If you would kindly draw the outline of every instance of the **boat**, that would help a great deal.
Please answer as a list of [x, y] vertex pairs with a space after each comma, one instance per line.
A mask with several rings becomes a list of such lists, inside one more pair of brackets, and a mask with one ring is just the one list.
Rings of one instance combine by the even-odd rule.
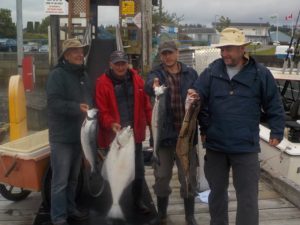
[[[261, 152], [259, 156], [261, 163], [262, 168], [268, 168], [268, 170], [273, 172], [277, 176], [281, 176], [294, 183], [300, 186], [300, 121], [295, 118], [286, 122], [286, 125], [283, 139], [279, 145], [275, 147], [268, 145], [270, 130], [265, 123], [260, 123], [260, 138]], [[279, 89], [286, 109], [288, 112], [296, 101], [300, 101], [299, 90], [300, 92], [300, 75], [296, 75], [296, 71], [292, 71], [292, 73], [282, 73], [282, 68], [269, 68], [278, 83]], [[297, 116], [300, 109], [299, 106], [296, 110]]]

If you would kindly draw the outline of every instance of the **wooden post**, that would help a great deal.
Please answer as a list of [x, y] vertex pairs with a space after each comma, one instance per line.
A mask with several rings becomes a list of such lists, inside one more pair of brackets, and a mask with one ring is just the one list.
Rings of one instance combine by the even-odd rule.
[[57, 15], [51, 15], [50, 18], [50, 35], [51, 39], [50, 50], [50, 68], [52, 68], [56, 65], [58, 61], [59, 51], [59, 33], [60, 35], [59, 28], [59, 16]]

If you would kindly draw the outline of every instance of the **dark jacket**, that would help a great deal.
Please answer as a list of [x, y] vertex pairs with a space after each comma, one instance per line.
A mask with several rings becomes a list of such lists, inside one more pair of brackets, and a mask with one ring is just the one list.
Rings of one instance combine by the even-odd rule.
[[[96, 105], [99, 110], [99, 122], [98, 143], [101, 148], [106, 148], [110, 145], [114, 138], [115, 134], [111, 128], [112, 123], [120, 123], [120, 117], [119, 108], [116, 97], [113, 82], [111, 78], [106, 74], [104, 73], [97, 79], [96, 84], [96, 95], [95, 99]], [[144, 82], [140, 75], [134, 70], [130, 68], [130, 72], [132, 76], [133, 90], [133, 128], [135, 140], [136, 143], [141, 143], [145, 140], [146, 130], [146, 126], [151, 124], [151, 120], [152, 110], [150, 100], [148, 95], [143, 91]]]
[[[169, 89], [167, 89], [167, 98], [166, 113], [167, 117], [164, 120], [164, 124], [162, 125], [164, 130], [162, 134], [161, 141], [160, 145], [166, 147], [172, 146], [176, 146], [178, 135], [178, 131], [175, 129], [173, 121], [173, 113], [171, 107], [171, 99]], [[181, 78], [180, 82], [181, 98], [184, 103], [187, 95], [187, 90], [191, 88], [193, 84], [196, 80], [198, 76], [196, 71], [192, 68], [188, 67], [185, 64], [181, 63]], [[158, 78], [160, 82], [160, 85], [164, 85], [168, 87], [167, 74], [164, 70], [162, 64], [153, 69], [148, 75], [145, 85], [145, 89], [146, 93], [153, 97], [155, 96], [153, 88], [153, 82], [154, 78]], [[195, 135], [195, 139], [194, 144], [197, 144], [197, 135]]]
[[226, 67], [222, 59], [219, 59], [210, 64], [208, 68], [204, 70], [194, 85], [204, 103], [208, 109], [208, 117], [201, 120], [202, 131], [206, 134], [206, 148], [212, 150], [220, 151], [228, 153], [260, 152], [259, 139], [259, 126], [261, 111], [262, 109], [266, 114], [271, 132], [270, 136], [280, 140], [283, 138], [284, 122], [284, 112], [275, 80], [269, 70], [265, 67], [255, 62], [251, 57], [248, 64], [244, 66], [242, 70], [230, 80], [226, 71]]
[[80, 143], [80, 130], [85, 115], [80, 111], [80, 103], [86, 103], [92, 106], [92, 98], [90, 82], [88, 77], [84, 70], [83, 66], [69, 64], [68, 62], [60, 61], [56, 67], [50, 72], [47, 83], [46, 89], [47, 93], [48, 113], [49, 136], [50, 142], [67, 143]]

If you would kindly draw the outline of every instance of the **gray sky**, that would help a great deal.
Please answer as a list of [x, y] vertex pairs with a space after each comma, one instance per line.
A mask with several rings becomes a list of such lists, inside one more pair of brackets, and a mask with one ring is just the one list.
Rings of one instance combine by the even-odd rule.
[[[217, 19], [222, 15], [230, 18], [232, 22], [269, 22], [272, 24], [276, 24], [276, 19], [271, 19], [270, 16], [278, 14], [278, 23], [291, 25], [291, 21], [285, 21], [285, 17], [292, 13], [294, 24], [300, 8], [300, 0], [188, 0], [184, 1], [180, 0], [162, 0], [164, 9], [171, 13], [175, 13], [179, 16], [184, 16], [182, 23], [195, 24], [199, 23], [204, 25], [211, 26], [211, 23]], [[23, 0], [23, 26], [26, 26], [27, 21], [41, 21], [46, 16], [44, 13], [44, 0]], [[99, 11], [100, 11], [101, 24], [116, 24], [118, 16], [118, 7], [101, 7]], [[15, 12], [16, 4], [16, 0], [0, 0], [0, 8], [7, 8], [12, 10], [13, 21], [16, 21], [16, 16]]]

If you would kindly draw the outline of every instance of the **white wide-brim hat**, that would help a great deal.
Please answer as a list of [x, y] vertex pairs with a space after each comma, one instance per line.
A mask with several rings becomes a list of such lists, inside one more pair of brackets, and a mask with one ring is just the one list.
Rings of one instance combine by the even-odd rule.
[[246, 41], [246, 39], [244, 33], [240, 30], [236, 28], [230, 27], [229, 28], [225, 28], [220, 34], [220, 40], [218, 44], [212, 44], [211, 46], [218, 48], [220, 47], [229, 46], [242, 46], [247, 45], [251, 43], [251, 41]]
[[68, 49], [77, 48], [83, 48], [84, 50], [84, 55], [86, 55], [87, 54], [89, 49], [89, 45], [85, 44], [83, 44], [80, 42], [81, 41], [75, 38], [71, 38], [73, 39], [68, 39], [63, 42], [61, 54], [60, 53], [59, 59], [62, 59], [65, 53]]

